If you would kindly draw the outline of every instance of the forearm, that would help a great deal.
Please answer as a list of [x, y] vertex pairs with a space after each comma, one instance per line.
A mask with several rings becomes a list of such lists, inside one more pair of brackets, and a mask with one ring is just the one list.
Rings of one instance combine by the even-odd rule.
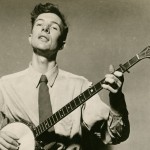
[[130, 126], [128, 117], [128, 113], [125, 100], [124, 94], [120, 91], [116, 94], [110, 93], [109, 95], [110, 101], [110, 105], [111, 109], [109, 115], [107, 123], [108, 129], [108, 131], [112, 139], [112, 143], [116, 144], [121, 142], [127, 139], [129, 135], [130, 130]]
[[110, 112], [107, 122], [107, 129], [110, 136], [111, 140], [110, 144], [117, 144], [121, 142], [126, 140], [128, 138], [130, 131], [130, 127], [128, 117], [128, 115], [117, 115], [110, 111]]
[[117, 92], [119, 93], [110, 93], [112, 92], [109, 93], [110, 105], [112, 111], [117, 114], [123, 116], [121, 115], [125, 116], [123, 115], [128, 115], [127, 106], [126, 105], [125, 98], [124, 94], [120, 91]]
[[[130, 128], [129, 125], [128, 116], [128, 112], [126, 108], [124, 96], [121, 92], [120, 95], [113, 95], [113, 98], [111, 94], [110, 96], [110, 100], [112, 100], [111, 104], [111, 108], [107, 107], [99, 98], [96, 102], [94, 99], [91, 101], [89, 101], [84, 109], [83, 117], [84, 125], [88, 130], [94, 134], [99, 138], [106, 144], [116, 144], [121, 142], [127, 139], [129, 135]], [[115, 100], [118, 101], [118, 106], [120, 106], [120, 105], [122, 106], [118, 108], [115, 103]], [[119, 102], [122, 101], [122, 103]]]

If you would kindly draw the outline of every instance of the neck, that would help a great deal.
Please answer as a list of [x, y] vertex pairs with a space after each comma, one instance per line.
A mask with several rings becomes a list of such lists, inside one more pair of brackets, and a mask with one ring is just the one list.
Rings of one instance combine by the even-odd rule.
[[47, 72], [47, 71], [55, 66], [56, 62], [56, 60], [51, 60], [51, 61], [44, 57], [36, 54], [34, 53], [33, 52], [32, 61], [32, 65], [34, 69], [43, 74]]

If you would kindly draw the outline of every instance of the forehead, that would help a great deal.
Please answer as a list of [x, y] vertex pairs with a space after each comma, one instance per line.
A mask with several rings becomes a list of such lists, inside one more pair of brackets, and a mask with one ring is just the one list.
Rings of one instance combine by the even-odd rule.
[[36, 21], [40, 20], [48, 22], [53, 22], [57, 24], [62, 27], [62, 19], [61, 21], [60, 17], [53, 13], [42, 13], [44, 14], [40, 14], [36, 19]]

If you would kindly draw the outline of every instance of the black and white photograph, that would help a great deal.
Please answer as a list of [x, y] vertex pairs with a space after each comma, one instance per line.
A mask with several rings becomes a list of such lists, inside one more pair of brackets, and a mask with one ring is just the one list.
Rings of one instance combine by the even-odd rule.
[[149, 140], [150, 138], [150, 108], [150, 78], [150, 58], [150, 1], [146, 0], [42, 0], [0, 0], [0, 150], [149, 150], [150, 144]]

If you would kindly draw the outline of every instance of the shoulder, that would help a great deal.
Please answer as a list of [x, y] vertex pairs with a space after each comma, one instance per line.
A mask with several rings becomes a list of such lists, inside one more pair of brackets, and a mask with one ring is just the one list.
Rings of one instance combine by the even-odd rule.
[[59, 69], [59, 74], [58, 74], [60, 79], [65, 80], [68, 82], [70, 82], [76, 84], [80, 84], [88, 86], [87, 87], [91, 86], [92, 83], [86, 78], [83, 76], [79, 76], [81, 75], [74, 74], [70, 72], [64, 71], [66, 70]]
[[66, 70], [59, 69], [59, 76], [63, 78], [73, 79], [82, 80], [88, 80], [83, 76], [77, 75], [70, 72], [64, 71]]
[[28, 69], [27, 69], [14, 73], [2, 76], [0, 79], [1, 82], [5, 82], [6, 81], [7, 82], [16, 80], [24, 77], [24, 75], [25, 77], [28, 72]]

